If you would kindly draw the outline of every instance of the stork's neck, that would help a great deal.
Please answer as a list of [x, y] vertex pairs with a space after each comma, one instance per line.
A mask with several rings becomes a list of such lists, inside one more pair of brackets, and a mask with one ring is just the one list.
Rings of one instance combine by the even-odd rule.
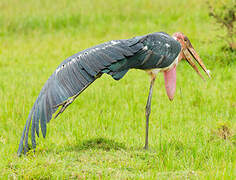
[[147, 70], [146, 71], [147, 73], [151, 75], [151, 76], [156, 75], [159, 73], [157, 72], [162, 72], [167, 71], [171, 69], [176, 66], [177, 66], [177, 65], [179, 61], [180, 53], [179, 54], [175, 59], [168, 67], [162, 68], [155, 68]]
[[177, 41], [177, 39], [175, 35], [171, 36]]
[[[180, 56], [181, 53], [179, 53], [177, 57], [175, 59], [168, 67], [162, 68], [161, 67], [160, 71], [165, 71], [171, 69], [178, 64]], [[180, 52], [181, 52], [181, 51], [180, 50]]]

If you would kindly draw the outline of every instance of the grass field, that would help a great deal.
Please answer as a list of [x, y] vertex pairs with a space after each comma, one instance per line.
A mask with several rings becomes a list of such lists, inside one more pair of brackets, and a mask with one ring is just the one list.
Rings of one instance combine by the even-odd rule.
[[[64, 179], [72, 178], [77, 179], [89, 178], [100, 179], [179, 179], [187, 178], [192, 179], [236, 179], [236, 173], [236, 65], [236, 56], [235, 52], [228, 54], [221, 51], [221, 47], [225, 43], [216, 36], [225, 32], [221, 29], [217, 29], [212, 19], [208, 18], [208, 10], [204, 0], [193, 1], [187, 0], [146, 1], [136, 0], [132, 1], [124, 0], [115, 1], [91, 0], [84, 1], [66, 0], [42, 1], [26, 0], [1, 0], [0, 5], [0, 160], [0, 177], [4, 178], [45, 179], [55, 178]], [[109, 76], [105, 75], [94, 83], [57, 119], [49, 123], [46, 139], [38, 138], [36, 152], [29, 152], [28, 156], [17, 157], [16, 153], [24, 125], [29, 112], [43, 85], [63, 59], [79, 51], [100, 43], [114, 39], [123, 39], [159, 31], [164, 31], [171, 34], [177, 31], [183, 31], [191, 40], [193, 45], [202, 58], [207, 67], [211, 70], [213, 78], [205, 82], [200, 79], [187, 63], [183, 62], [178, 66], [177, 92], [173, 102], [169, 102], [165, 92], [162, 74], [160, 74], [155, 84], [150, 121], [150, 147], [148, 151], [143, 150], [145, 134], [145, 108], [149, 85], [149, 77], [142, 71], [132, 70], [120, 81], [115, 81]]]

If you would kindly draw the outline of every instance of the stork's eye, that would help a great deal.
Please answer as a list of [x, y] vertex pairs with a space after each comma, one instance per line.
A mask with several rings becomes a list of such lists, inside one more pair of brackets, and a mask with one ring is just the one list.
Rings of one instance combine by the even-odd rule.
[[186, 43], [188, 40], [188, 39], [185, 35], [184, 40]]

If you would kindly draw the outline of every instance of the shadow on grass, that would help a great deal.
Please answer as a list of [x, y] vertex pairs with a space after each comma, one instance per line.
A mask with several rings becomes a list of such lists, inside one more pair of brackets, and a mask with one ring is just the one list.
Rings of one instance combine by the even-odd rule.
[[121, 150], [121, 149], [125, 150], [126, 148], [124, 144], [119, 142], [114, 141], [114, 140], [103, 138], [93, 138], [91, 139], [79, 142], [73, 146], [69, 146], [64, 150], [71, 151], [80, 151], [92, 149], [100, 149], [105, 151], [116, 150]]

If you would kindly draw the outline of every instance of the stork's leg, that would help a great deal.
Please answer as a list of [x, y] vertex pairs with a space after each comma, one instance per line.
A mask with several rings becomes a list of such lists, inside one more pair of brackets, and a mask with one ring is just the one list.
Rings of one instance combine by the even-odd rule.
[[74, 96], [69, 99], [68, 99], [65, 101], [61, 103], [54, 106], [54, 108], [57, 108], [61, 106], [61, 108], [57, 114], [55, 115], [54, 119], [56, 119], [60, 113], [61, 115], [67, 107], [83, 92], [86, 88], [98, 78], [101, 77], [102, 74], [97, 74], [96, 79], [95, 79], [88, 84]]
[[153, 87], [155, 80], [156, 76], [152, 74], [152, 77], [150, 85], [149, 93], [146, 106], [146, 110], [145, 114], [146, 118], [146, 130], [145, 143], [145, 147], [143, 148], [148, 149], [148, 140], [149, 124], [149, 118], [151, 111], [151, 101], [152, 97]]
[[61, 106], [61, 108], [57, 114], [55, 115], [54, 119], [56, 119], [60, 113], [61, 115], [67, 107], [76, 99], [77, 95], [73, 97], [72, 98], [65, 101], [53, 107], [57, 108]]

